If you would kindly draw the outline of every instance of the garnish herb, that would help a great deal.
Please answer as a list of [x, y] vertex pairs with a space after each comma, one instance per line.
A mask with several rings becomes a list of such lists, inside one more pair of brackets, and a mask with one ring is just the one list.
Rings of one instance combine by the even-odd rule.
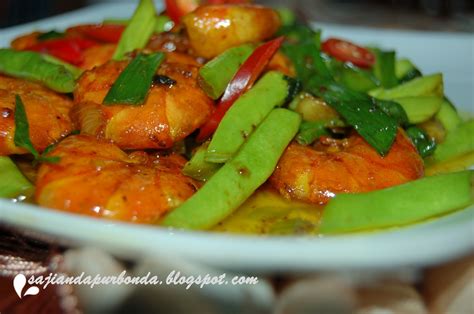
[[16, 94], [15, 99], [15, 127], [14, 142], [16, 146], [24, 148], [34, 156], [36, 162], [43, 162], [56, 163], [59, 161], [59, 157], [49, 157], [45, 156], [51, 149], [46, 149], [43, 155], [40, 155], [33, 145], [30, 138], [29, 131], [29, 124], [28, 122], [25, 108], [20, 96]]
[[395, 65], [395, 51], [385, 51], [378, 49], [373, 49], [373, 51], [376, 56], [374, 68], [374, 74], [379, 80], [381, 84], [384, 88], [390, 88], [395, 86], [399, 83], [396, 76]]
[[[381, 155], [385, 155], [390, 149], [394, 141], [397, 130], [397, 119], [388, 114], [381, 108], [376, 100], [363, 93], [350, 90], [334, 80], [321, 55], [320, 46], [320, 32], [315, 32], [303, 25], [296, 25], [289, 27], [283, 27], [281, 33], [289, 38], [288, 42], [283, 45], [282, 50], [294, 63], [298, 76], [303, 81], [303, 89], [321, 98], [334, 109]], [[397, 106], [393, 104], [389, 107]]]
[[355, 92], [336, 84], [328, 84], [321, 86], [311, 84], [309, 90], [315, 94], [319, 94], [325, 101], [341, 115], [348, 124], [352, 125], [359, 134], [382, 156], [388, 153], [395, 139], [398, 127], [396, 119], [386, 113], [379, 107], [374, 99], [362, 93]]
[[132, 105], [137, 106], [143, 103], [153, 82], [154, 77], [157, 69], [164, 59], [165, 55], [161, 52], [157, 52], [149, 55], [143, 54], [138, 54], [122, 72], [114, 83], [104, 99], [103, 104], [106, 105]]
[[436, 144], [434, 140], [427, 135], [423, 130], [415, 126], [412, 126], [405, 130], [407, 134], [413, 142], [419, 153], [423, 158], [433, 154], [436, 148]]

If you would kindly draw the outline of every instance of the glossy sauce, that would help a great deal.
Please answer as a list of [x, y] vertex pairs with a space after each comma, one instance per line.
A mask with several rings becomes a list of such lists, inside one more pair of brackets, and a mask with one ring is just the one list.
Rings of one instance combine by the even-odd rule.
[[283, 235], [289, 235], [318, 234], [318, 227], [322, 212], [323, 206], [313, 205], [301, 202], [287, 200], [281, 196], [275, 191], [269, 187], [265, 186], [258, 190], [239, 208], [230, 216], [213, 228], [211, 231], [225, 232], [243, 234], [260, 234]]

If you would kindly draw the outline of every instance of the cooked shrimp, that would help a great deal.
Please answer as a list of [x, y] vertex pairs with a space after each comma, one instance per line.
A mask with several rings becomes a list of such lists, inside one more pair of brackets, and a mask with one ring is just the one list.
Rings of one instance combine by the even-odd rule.
[[38, 36], [42, 34], [41, 32], [37, 31], [23, 35], [20, 36], [14, 39], [11, 43], [11, 47], [16, 50], [25, 50], [37, 44], [38, 42]]
[[68, 113], [74, 104], [71, 100], [35, 83], [0, 75], [0, 155], [21, 154], [26, 153], [26, 150], [15, 146], [14, 142], [15, 126], [15, 95], [19, 95], [24, 103], [30, 130], [30, 138], [35, 148], [41, 152], [49, 145], [57, 141], [68, 134], [73, 130], [73, 125]]
[[60, 161], [56, 164], [44, 164], [40, 167], [36, 184], [35, 198], [39, 205], [70, 212], [88, 215], [138, 223], [151, 223], [155, 222], [168, 211], [178, 206], [188, 198], [197, 190], [198, 186], [194, 180], [181, 174], [181, 170], [185, 163], [185, 159], [178, 155], [172, 154], [168, 156], [155, 156], [142, 152], [135, 152], [128, 155], [113, 144], [93, 137], [82, 135], [76, 135], [67, 138], [58, 144], [56, 148], [51, 152], [51, 156], [60, 156]]
[[110, 139], [120, 147], [126, 149], [169, 148], [176, 142], [189, 135], [207, 120], [213, 107], [213, 103], [200, 88], [197, 83], [198, 63], [192, 58], [186, 55], [175, 53], [168, 53], [165, 61], [158, 70], [157, 74], [167, 76], [176, 82], [171, 85], [164, 85], [156, 84], [152, 86], [144, 104], [140, 106], [128, 106], [124, 105], [106, 106], [102, 105], [103, 100], [110, 88], [121, 72], [127, 66], [127, 61], [112, 61], [104, 65], [85, 72], [79, 81], [74, 95], [76, 103], [73, 116], [80, 126], [81, 132], [87, 134]]
[[360, 135], [354, 134], [347, 139], [340, 141], [327, 138], [321, 138], [319, 143], [314, 147], [303, 146], [296, 143], [291, 143], [280, 160], [276, 170], [270, 179], [271, 183], [283, 196], [312, 203], [323, 204], [328, 202], [330, 198], [339, 193], [353, 193], [366, 192], [401, 184], [419, 178], [423, 175], [423, 161], [410, 140], [403, 131], [399, 130], [394, 143], [390, 151], [385, 157], [381, 157]]
[[94, 67], [102, 65], [111, 60], [113, 55], [116, 48], [116, 44], [103, 44], [101, 45], [93, 46], [84, 50], [83, 55], [83, 59], [79, 66], [81, 68], [87, 70], [94, 68]]
[[272, 9], [256, 5], [209, 5], [198, 7], [195, 11], [185, 16], [182, 20], [189, 36], [191, 46], [197, 55], [206, 58], [212, 58], [231, 47], [246, 43], [256, 43], [272, 37], [279, 27], [281, 23], [278, 14]]
[[296, 76], [296, 72], [292, 63], [283, 53], [279, 52], [277, 52], [272, 58], [269, 63], [266, 69], [266, 71], [277, 71], [291, 77], [295, 77]]

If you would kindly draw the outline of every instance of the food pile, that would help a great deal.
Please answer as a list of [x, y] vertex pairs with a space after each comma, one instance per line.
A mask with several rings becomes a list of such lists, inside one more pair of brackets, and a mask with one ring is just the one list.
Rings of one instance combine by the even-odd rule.
[[288, 10], [265, 7], [240, 0], [165, 1], [166, 11], [158, 14], [151, 0], [141, 0], [130, 20], [105, 20], [99, 24], [76, 25], [64, 30], [37, 31], [15, 38], [9, 48], [0, 49], [0, 197], [28, 200], [44, 207], [102, 218], [180, 228], [231, 231], [227, 226], [236, 225], [253, 233], [297, 234], [326, 234], [376, 229], [410, 224], [466, 207], [473, 203], [472, 170], [465, 170], [474, 164], [474, 120], [464, 120], [444, 93], [442, 73], [424, 75], [409, 59], [397, 58], [395, 51], [362, 46], [340, 38], [322, 38], [322, 33], [301, 22]]

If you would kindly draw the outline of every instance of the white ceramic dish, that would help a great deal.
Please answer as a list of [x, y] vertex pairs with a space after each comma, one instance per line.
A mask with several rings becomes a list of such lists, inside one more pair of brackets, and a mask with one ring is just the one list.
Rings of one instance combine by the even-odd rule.
[[[0, 223], [9, 224], [50, 235], [65, 243], [81, 245], [86, 244], [95, 245], [117, 255], [134, 259], [147, 255], [174, 255], [204, 264], [225, 269], [250, 271], [254, 273], [283, 272], [295, 272], [319, 270], [358, 269], [390, 269], [408, 266], [423, 266], [444, 261], [474, 251], [474, 206], [439, 219], [406, 227], [376, 233], [327, 237], [264, 237], [195, 232], [176, 231], [150, 226], [140, 226], [74, 215], [29, 205], [0, 200]], [[473, 80], [474, 76], [473, 60], [474, 36], [470, 34], [389, 31], [330, 25], [317, 25], [323, 27], [323, 36], [340, 36], [362, 43], [376, 43], [388, 48], [395, 48], [399, 55], [409, 57], [426, 73], [443, 72], [447, 94], [462, 110], [474, 112]], [[0, 30], [0, 46], [7, 46], [12, 38], [20, 34], [37, 29], [49, 30], [53, 28], [60, 29], [77, 23], [98, 22], [105, 18], [130, 16], [135, 4], [126, 3], [110, 4], [90, 7], [71, 13], [16, 27]]]

